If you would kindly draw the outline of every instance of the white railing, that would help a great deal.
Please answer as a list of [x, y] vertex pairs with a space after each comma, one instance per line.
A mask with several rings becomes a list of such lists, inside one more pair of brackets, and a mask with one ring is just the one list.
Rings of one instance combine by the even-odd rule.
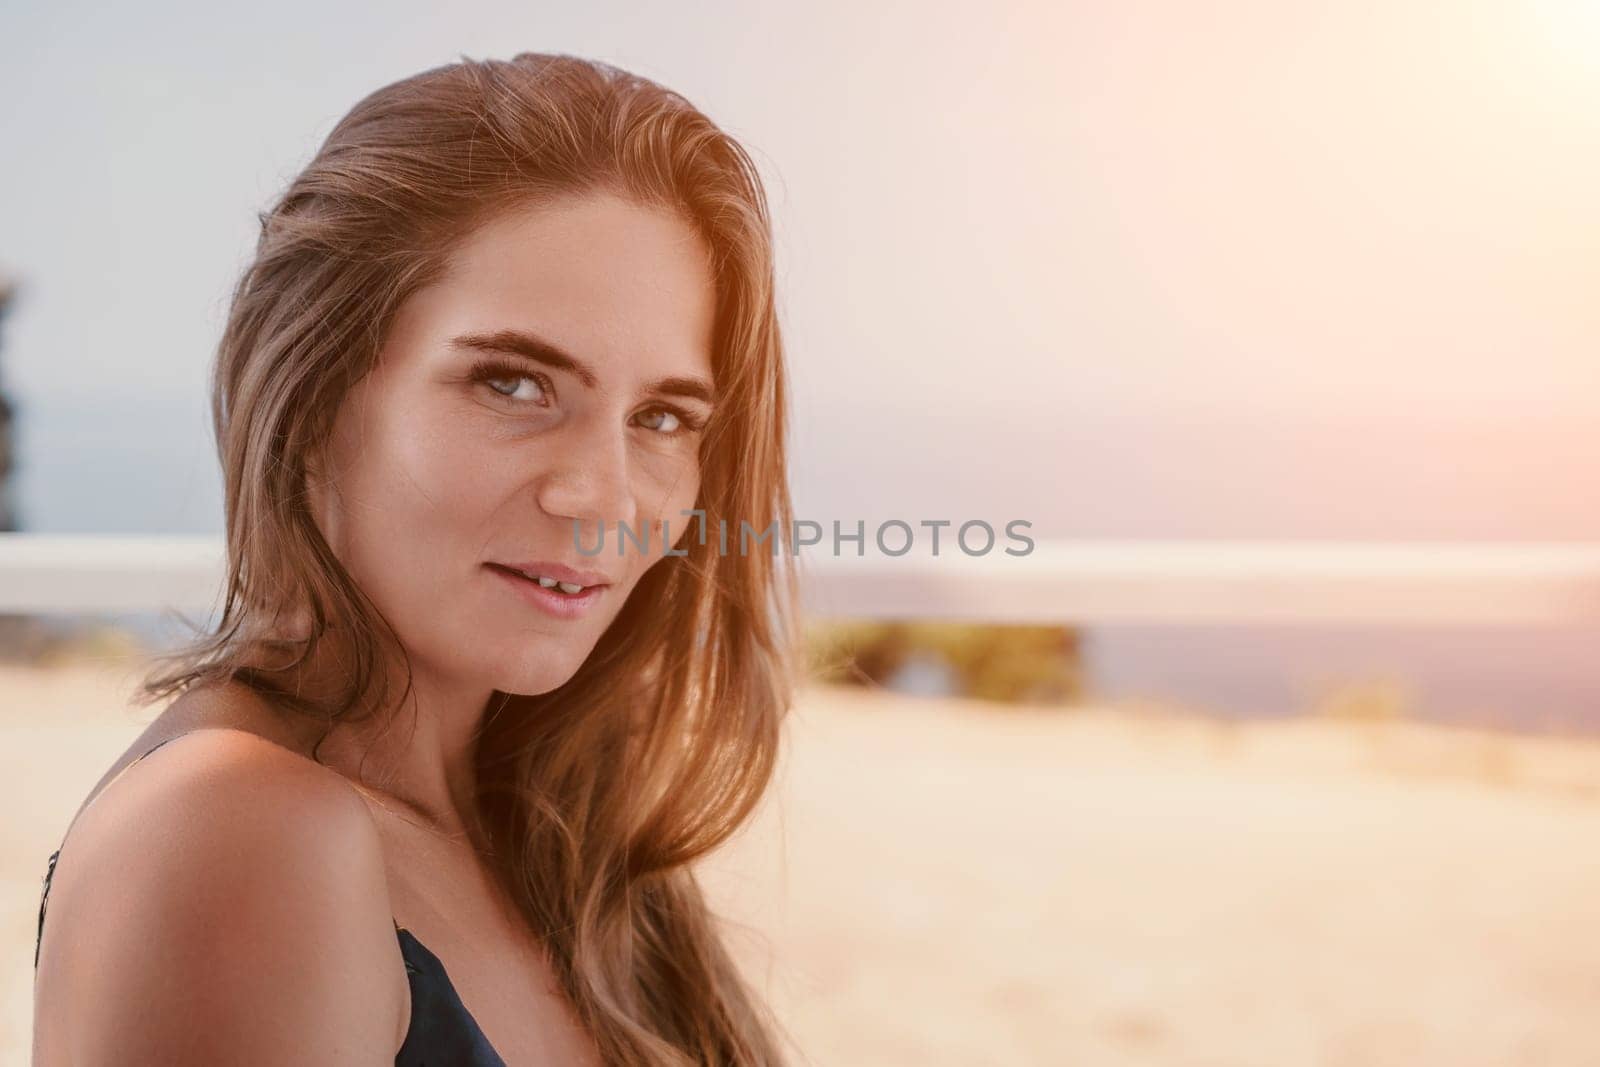
[[[989, 622], [1296, 623], [1571, 624], [1600, 622], [1600, 544], [1548, 543], [1145, 542], [1039, 541], [1027, 556], [1008, 556], [1001, 547], [976, 558], [944, 547], [939, 557], [801, 553], [804, 607], [813, 616], [939, 618]], [[222, 542], [214, 537], [159, 536], [41, 535], [0, 533], [0, 613], [92, 614], [176, 609], [204, 614], [214, 608], [222, 574]]]

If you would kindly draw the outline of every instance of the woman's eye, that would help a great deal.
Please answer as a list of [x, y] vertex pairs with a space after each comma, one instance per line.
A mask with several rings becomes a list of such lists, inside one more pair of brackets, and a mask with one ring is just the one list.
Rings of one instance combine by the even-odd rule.
[[516, 375], [507, 377], [483, 379], [493, 390], [508, 399], [536, 401], [543, 400], [544, 390], [535, 379], [524, 375]]
[[642, 417], [646, 426], [668, 435], [680, 432], [681, 426], [681, 421], [676, 414], [665, 409], [656, 409], [653, 411], [645, 413]]

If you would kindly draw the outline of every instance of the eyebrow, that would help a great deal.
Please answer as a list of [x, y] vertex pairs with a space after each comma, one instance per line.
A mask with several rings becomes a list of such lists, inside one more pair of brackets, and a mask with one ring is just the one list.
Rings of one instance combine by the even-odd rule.
[[[592, 368], [557, 345], [526, 331], [509, 329], [486, 333], [470, 333], [455, 337], [448, 344], [453, 350], [486, 351], [517, 356], [547, 367], [570, 373], [589, 389], [598, 388], [599, 380]], [[646, 383], [647, 391], [696, 399], [710, 405], [715, 401], [712, 384], [702, 377], [667, 376]]]

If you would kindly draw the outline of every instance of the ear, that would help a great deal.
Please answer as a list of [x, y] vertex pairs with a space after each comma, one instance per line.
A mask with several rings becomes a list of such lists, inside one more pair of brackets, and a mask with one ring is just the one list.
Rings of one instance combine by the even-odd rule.
[[308, 448], [303, 457], [303, 465], [308, 482], [321, 482], [323, 467], [323, 445], [319, 442]]
[[323, 457], [320, 449], [311, 449], [302, 458], [304, 489], [307, 505], [316, 514], [326, 488], [323, 470]]
[[334, 507], [336, 491], [325, 476], [325, 453], [321, 443], [305, 452], [302, 462], [304, 471], [303, 503], [327, 543], [331, 546], [335, 545], [338, 532], [336, 511]]

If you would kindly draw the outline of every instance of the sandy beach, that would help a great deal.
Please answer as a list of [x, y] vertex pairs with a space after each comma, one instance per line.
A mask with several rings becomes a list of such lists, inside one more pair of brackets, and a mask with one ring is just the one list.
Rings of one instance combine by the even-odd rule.
[[[804, 1054], [798, 1061], [819, 1065], [1098, 1064], [1158, 1067], [1595, 1065], [1600, 1053], [1600, 742], [1499, 735], [1415, 724], [1321, 720], [1217, 722], [1153, 708], [1021, 709], [821, 687], [807, 689], [788, 726], [789, 744], [774, 792], [754, 823], [706, 866], [705, 878], [737, 948]], [[45, 863], [85, 792], [155, 711], [125, 706], [129, 668], [0, 669], [0, 890], [5, 896], [0, 998], [0, 1062], [25, 1064], [29, 1047], [33, 940]]]

